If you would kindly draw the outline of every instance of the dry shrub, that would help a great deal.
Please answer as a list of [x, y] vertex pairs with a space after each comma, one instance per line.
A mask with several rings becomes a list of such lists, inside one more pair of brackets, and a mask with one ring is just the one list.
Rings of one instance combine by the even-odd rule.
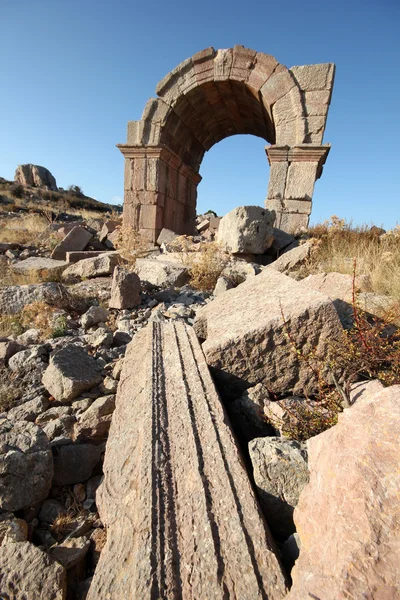
[[21, 323], [19, 314], [16, 315], [0, 314], [0, 337], [8, 337], [14, 335], [18, 335], [24, 332], [24, 328]]
[[358, 267], [358, 274], [368, 274], [370, 278], [373, 292], [390, 296], [400, 302], [400, 232], [399, 227], [381, 237], [377, 228], [364, 226], [354, 227], [350, 224], [333, 216], [330, 221], [310, 228], [308, 233], [318, 240], [315, 250], [307, 264], [302, 270], [302, 275], [321, 272], [337, 272], [352, 275], [354, 259]]
[[36, 245], [39, 233], [40, 235], [48, 229], [48, 221], [43, 215], [33, 214], [28, 214], [20, 217], [6, 218], [1, 219], [0, 224], [0, 242], [19, 243], [25, 245], [33, 244]]
[[142, 238], [139, 232], [131, 226], [123, 224], [123, 225], [117, 228], [118, 236], [113, 244], [127, 264], [127, 268], [131, 270], [134, 268], [137, 257], [138, 258], [146, 256], [150, 248], [151, 244]]
[[19, 317], [19, 321], [23, 329], [26, 330], [30, 328], [39, 329], [42, 339], [46, 339], [50, 337], [60, 337], [64, 334], [67, 327], [66, 317], [62, 314], [57, 316], [58, 309], [42, 301], [38, 301], [25, 306], [21, 312]]
[[365, 313], [357, 306], [355, 290], [355, 264], [353, 274], [353, 298], [352, 307], [354, 315], [354, 327], [349, 330], [343, 330], [339, 339], [330, 341], [325, 357], [317, 356], [313, 350], [307, 353], [297, 347], [291, 335], [284, 315], [282, 314], [285, 327], [285, 333], [298, 360], [307, 366], [312, 372], [317, 385], [314, 393], [306, 397], [306, 402], [294, 402], [289, 409], [284, 401], [275, 398], [282, 409], [289, 413], [289, 419], [285, 421], [273, 418], [272, 424], [282, 430], [283, 434], [294, 439], [305, 440], [318, 434], [334, 425], [337, 421], [338, 414], [345, 408], [350, 406], [350, 390], [353, 383], [360, 380], [378, 379], [384, 386], [400, 384], [400, 332], [395, 324], [400, 318], [400, 312], [398, 308], [386, 313], [384, 317], [375, 317]]
[[[206, 291], [211, 291], [213, 290], [222, 271], [227, 265], [229, 261], [229, 257], [221, 248], [217, 242], [203, 242], [190, 247], [191, 251], [184, 252], [184, 263], [189, 267], [190, 277], [190, 285], [195, 289]], [[192, 250], [196, 247], [196, 251]]]
[[10, 372], [7, 368], [1, 367], [0, 370], [0, 412], [5, 412], [16, 406], [23, 392], [23, 384], [20, 380], [18, 374]]

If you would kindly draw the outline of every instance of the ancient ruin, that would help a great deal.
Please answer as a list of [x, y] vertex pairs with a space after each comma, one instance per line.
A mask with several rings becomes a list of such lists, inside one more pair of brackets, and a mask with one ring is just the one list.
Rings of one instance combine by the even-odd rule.
[[147, 102], [141, 120], [128, 122], [127, 143], [118, 145], [125, 158], [124, 222], [139, 231], [145, 239], [155, 242], [161, 229], [167, 228], [181, 234], [193, 234], [196, 209], [197, 186], [201, 179], [199, 169], [205, 152], [222, 139], [235, 134], [250, 134], [263, 138], [270, 144], [265, 148], [271, 169], [266, 207], [276, 213], [275, 225], [284, 231], [291, 232], [308, 225], [315, 182], [320, 176], [331, 145], [322, 143], [333, 84], [335, 67], [332, 63], [298, 66], [288, 69], [272, 56], [239, 46], [233, 48], [218, 50], [207, 48], [184, 61], [168, 74], [156, 87], [158, 98], [152, 98]]

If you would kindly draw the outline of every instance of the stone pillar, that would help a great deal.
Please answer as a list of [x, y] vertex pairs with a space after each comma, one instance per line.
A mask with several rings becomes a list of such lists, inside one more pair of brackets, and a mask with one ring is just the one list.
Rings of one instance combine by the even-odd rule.
[[197, 189], [201, 176], [188, 166], [174, 153], [165, 146], [143, 146], [117, 145], [125, 158], [124, 195], [124, 209], [123, 216], [124, 224], [131, 226], [140, 233], [142, 239], [155, 243], [163, 226], [180, 234], [193, 234], [195, 225]]
[[267, 146], [266, 151], [270, 167], [270, 175], [267, 199], [265, 203], [267, 209], [276, 211], [275, 226], [280, 229], [289, 233], [293, 233], [308, 226], [312, 205], [312, 198], [315, 181], [322, 175], [322, 168], [330, 149], [330, 144], [322, 145], [303, 144], [294, 146]]

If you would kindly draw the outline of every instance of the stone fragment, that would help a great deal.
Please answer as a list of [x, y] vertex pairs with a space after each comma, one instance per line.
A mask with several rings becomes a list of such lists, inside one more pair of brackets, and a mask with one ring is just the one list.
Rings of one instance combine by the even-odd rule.
[[289, 247], [291, 248], [297, 245], [297, 241], [295, 237], [288, 233], [280, 229], [274, 227], [273, 230], [274, 240], [271, 246], [270, 250], [275, 252], [278, 256], [283, 253], [284, 250]]
[[96, 305], [92, 305], [81, 317], [80, 322], [83, 328], [86, 330], [100, 323], [105, 323], [109, 316], [109, 312], [106, 308]]
[[83, 251], [93, 236], [88, 230], [80, 226], [75, 226], [65, 237], [54, 249], [51, 255], [52, 259], [66, 261], [66, 253], [72, 251]]
[[39, 415], [35, 422], [38, 424], [43, 424], [48, 422], [59, 418], [71, 414], [72, 410], [70, 406], [56, 406], [50, 408]]
[[312, 245], [309, 241], [288, 251], [283, 254], [275, 261], [266, 267], [266, 269], [274, 270], [284, 274], [288, 274], [300, 268], [309, 257], [312, 249]]
[[0, 554], [0, 597], [8, 600], [37, 600], [41, 599], [52, 600], [66, 600], [66, 577], [64, 567], [52, 559], [48, 554], [29, 542], [11, 543], [2, 546]]
[[104, 242], [110, 234], [116, 230], [116, 229], [120, 224], [120, 222], [115, 220], [108, 220], [104, 222], [104, 223], [99, 234], [99, 238], [100, 242]]
[[37, 397], [20, 405], [9, 410], [7, 414], [7, 419], [14, 422], [17, 421], [27, 421], [34, 422], [39, 415], [47, 410], [50, 404], [48, 400], [45, 396], [37, 396]]
[[68, 512], [64, 505], [56, 499], [47, 499], [43, 504], [39, 513], [38, 517], [40, 521], [50, 524], [54, 522], [56, 518]]
[[0, 421], [0, 508], [4, 510], [17, 511], [30, 506], [46, 498], [50, 489], [53, 475], [53, 459], [48, 439], [40, 428], [32, 423], [26, 421], [13, 423], [5, 419]]
[[43, 346], [35, 346], [16, 353], [9, 360], [8, 365], [10, 370], [16, 373], [21, 371], [25, 371], [34, 369], [37, 364], [46, 360], [48, 355], [46, 348]]
[[209, 229], [210, 225], [210, 221], [207, 219], [204, 220], [196, 226], [197, 231], [200, 233], [204, 232]]
[[6, 512], [0, 515], [0, 546], [2, 546], [10, 543], [23, 542], [27, 541], [28, 537], [28, 525], [25, 520], [17, 518], [10, 512]]
[[35, 328], [31, 328], [26, 331], [18, 336], [17, 338], [17, 342], [23, 346], [36, 344], [40, 341], [41, 334], [40, 330]]
[[168, 244], [173, 241], [176, 237], [178, 237], [176, 233], [168, 229], [164, 228], [163, 228], [160, 233], [157, 239], [157, 243], [160, 247], [163, 244]]
[[19, 343], [13, 340], [11, 340], [6, 338], [0, 341], [0, 364], [7, 365], [10, 358], [15, 354], [23, 349], [23, 346]]
[[0, 313], [7, 314], [18, 314], [28, 304], [36, 302], [45, 302], [50, 305], [59, 308], [66, 309], [74, 307], [74, 300], [69, 293], [66, 287], [61, 284], [53, 282], [45, 282], [47, 283], [17, 286], [5, 286], [0, 289]]
[[54, 353], [44, 374], [42, 380], [43, 384], [50, 394], [57, 400], [69, 401], [77, 397], [83, 392], [92, 388], [99, 384], [103, 379], [100, 369], [93, 358], [86, 353], [82, 348], [72, 345], [67, 345]]
[[274, 429], [267, 423], [264, 411], [264, 407], [269, 397], [268, 392], [262, 384], [259, 384], [247, 390], [238, 398], [231, 402], [228, 406], [229, 415], [234, 427], [235, 431], [247, 442], [255, 438], [270, 436], [275, 434]]
[[107, 538], [107, 534], [105, 528], [96, 528], [90, 536], [91, 556], [91, 561], [93, 566], [97, 566], [100, 558], [101, 553], [105, 545]]
[[123, 261], [117, 252], [110, 252], [108, 253], [102, 253], [101, 255], [91, 258], [81, 260], [67, 267], [63, 273], [62, 277], [67, 281], [78, 279], [100, 277], [112, 275], [114, 268]]
[[125, 269], [123, 267], [117, 266], [114, 271], [111, 292], [111, 298], [109, 304], [109, 308], [120, 309], [130, 309], [140, 305], [140, 292], [141, 288], [139, 276], [135, 273], [129, 272]]
[[11, 265], [13, 270], [18, 273], [36, 275], [40, 277], [50, 278], [51, 276], [58, 277], [69, 264], [63, 260], [55, 260], [51, 258], [39, 257], [31, 257]]
[[88, 344], [93, 348], [100, 348], [98, 347], [110, 348], [113, 342], [113, 334], [108, 328], [100, 327], [94, 331], [90, 334], [86, 335], [85, 338]]
[[[306, 352], [313, 350], [319, 356], [325, 355], [328, 341], [340, 334], [341, 326], [336, 310], [328, 297], [321, 293], [306, 289], [290, 278], [267, 268], [260, 274], [249, 279], [233, 290], [216, 298], [198, 311], [195, 322], [196, 333], [203, 341], [203, 351], [219, 386], [233, 399], [239, 396], [249, 387], [262, 383], [269, 389], [279, 394], [294, 392], [302, 393], [316, 384], [314, 376], [306, 363], [298, 361], [292, 342]], [[287, 338], [287, 330], [291, 333], [292, 341]]]
[[99, 440], [105, 439], [108, 433], [112, 417], [115, 407], [115, 395], [106, 395], [108, 396], [101, 397], [94, 401], [88, 409], [78, 416], [75, 426], [75, 438], [80, 440], [84, 439]]
[[68, 570], [75, 566], [85, 558], [90, 546], [90, 540], [83, 536], [81, 537], [76, 537], [68, 539], [61, 543], [52, 547], [49, 552], [49, 556], [60, 564], [66, 569]]
[[273, 230], [272, 226], [275, 218], [275, 215], [266, 209], [256, 206], [242, 206], [233, 210], [223, 217], [219, 226], [217, 240], [226, 250], [232, 253], [242, 253], [263, 254], [266, 249], [270, 247], [273, 241]]
[[128, 344], [131, 341], [132, 337], [128, 332], [119, 330], [116, 330], [113, 334], [113, 346], [117, 347]]
[[[108, 596], [113, 599], [162, 597], [199, 598], [284, 599], [286, 591], [284, 578], [274, 552], [271, 538], [262, 519], [247, 475], [199, 346], [192, 329], [181, 323], [164, 325], [153, 324], [136, 335], [126, 355], [118, 398], [108, 442], [104, 470], [104, 480], [97, 495], [97, 501], [102, 521], [107, 529], [107, 542], [102, 552], [87, 600]], [[138, 418], [131, 419], [133, 406]]]
[[68, 264], [74, 264], [82, 260], [93, 258], [100, 256], [104, 254], [108, 254], [110, 251], [103, 249], [101, 250], [95, 250], [75, 251], [71, 251], [66, 253], [66, 260]]
[[232, 281], [227, 277], [220, 276], [217, 281], [217, 282], [213, 291], [213, 294], [215, 297], [220, 295], [228, 290], [233, 288], [234, 287], [235, 287]]
[[293, 440], [276, 437], [264, 437], [251, 440], [249, 444], [249, 451], [252, 464], [254, 478], [260, 503], [272, 532], [284, 539], [296, 531], [293, 520], [293, 511], [298, 503], [300, 494], [309, 480], [309, 473], [307, 463], [307, 453], [305, 445]]
[[71, 415], [65, 415], [53, 420], [52, 420], [41, 426], [44, 432], [50, 441], [52, 446], [67, 443], [71, 443], [71, 438], [74, 424], [76, 420], [75, 416]]
[[62, 446], [54, 450], [54, 477], [53, 484], [60, 486], [69, 485], [82, 482], [91, 477], [94, 468], [100, 459], [102, 451], [101, 447], [88, 444], [74, 444]]
[[170, 262], [164, 260], [142, 259], [136, 259], [135, 270], [141, 281], [145, 281], [152, 285], [160, 287], [182, 287], [189, 279], [188, 268], [181, 264]]
[[57, 191], [56, 180], [49, 170], [42, 166], [30, 164], [17, 165], [18, 166], [15, 172], [14, 179], [15, 182], [23, 185], [49, 189], [53, 191]]
[[372, 388], [351, 407], [340, 414], [338, 424], [307, 442], [310, 474], [310, 481], [303, 491], [293, 516], [301, 542], [300, 554], [292, 572], [293, 584], [287, 600], [301, 600], [312, 597], [333, 600], [340, 598], [399, 598], [398, 566], [400, 557], [400, 524], [398, 516], [398, 501], [400, 485], [399, 459], [400, 415], [399, 411], [400, 389], [398, 385], [376, 391]]

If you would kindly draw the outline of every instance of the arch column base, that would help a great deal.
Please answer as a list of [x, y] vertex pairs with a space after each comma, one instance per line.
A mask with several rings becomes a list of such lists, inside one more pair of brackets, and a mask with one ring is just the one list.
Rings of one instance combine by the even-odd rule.
[[268, 191], [268, 196], [265, 203], [266, 209], [276, 212], [275, 227], [289, 233], [295, 233], [300, 230], [308, 227], [312, 206], [312, 199], [315, 182], [322, 174], [322, 169], [330, 149], [330, 144], [322, 145], [303, 144], [294, 146], [267, 146], [266, 151], [270, 167], [270, 175]]
[[123, 219], [124, 225], [133, 227], [140, 235], [142, 239], [151, 243], [155, 243], [162, 228], [168, 228], [178, 234], [193, 234], [195, 230], [197, 187], [202, 177], [182, 161], [177, 155], [164, 145], [154, 146], [140, 146], [121, 144], [117, 146], [125, 157], [124, 194], [124, 202]]

